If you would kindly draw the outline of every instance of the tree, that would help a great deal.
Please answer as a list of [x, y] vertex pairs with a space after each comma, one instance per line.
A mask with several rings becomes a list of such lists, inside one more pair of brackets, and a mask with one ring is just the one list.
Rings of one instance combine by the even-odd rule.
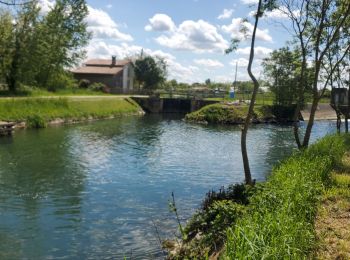
[[7, 77], [6, 79], [10, 92], [15, 92], [18, 87], [19, 83], [26, 83], [29, 81], [29, 77], [33, 77], [32, 68], [36, 68], [36, 64], [33, 64], [33, 58], [35, 54], [36, 27], [39, 21], [38, 19], [39, 9], [35, 0], [23, 6], [16, 18], [16, 23], [13, 30], [13, 44], [8, 46], [8, 51], [11, 52], [11, 64], [7, 73]]
[[5, 82], [7, 77], [8, 77], [8, 73], [12, 61], [12, 57], [11, 53], [13, 48], [14, 37], [13, 32], [13, 25], [12, 23], [13, 17], [10, 12], [2, 11], [0, 9], [0, 36], [1, 34], [0, 41], [0, 83], [4, 83]]
[[139, 58], [134, 62], [135, 76], [137, 81], [146, 89], [155, 89], [166, 80], [166, 75], [167, 71], [166, 64], [164, 60], [159, 58], [154, 58], [150, 56], [144, 56], [142, 53]]
[[[299, 150], [308, 146], [314, 121], [315, 114], [319, 101], [322, 97], [328, 84], [327, 79], [321, 83], [322, 75], [325, 70], [324, 66], [326, 62], [327, 56], [331, 50], [337, 50], [341, 52], [341, 60], [345, 57], [349, 51], [349, 26], [350, 4], [349, 0], [281, 0], [281, 10], [289, 17], [292, 24], [293, 33], [298, 42], [301, 51], [302, 63], [302, 68], [300, 74], [300, 83], [298, 87], [298, 97], [297, 108], [295, 112], [294, 134]], [[301, 109], [307, 78], [307, 61], [312, 61], [313, 65], [312, 80], [312, 102], [310, 115], [302, 142], [298, 132], [297, 116]], [[340, 63], [336, 62], [328, 72], [328, 78], [330, 79], [337, 69]], [[343, 39], [342, 43], [342, 47], [339, 46], [339, 39]]]
[[[272, 52], [269, 57], [263, 60], [262, 65], [264, 70], [264, 74], [267, 78], [269, 83], [268, 84], [270, 90], [275, 96], [275, 103], [279, 105], [284, 105], [288, 106], [296, 103], [298, 97], [296, 89], [300, 81], [300, 72], [302, 65], [302, 60], [298, 50], [291, 51], [289, 47], [284, 47], [279, 49]], [[310, 80], [308, 76], [306, 83], [305, 90], [310, 90]], [[308, 70], [306, 74], [310, 75], [310, 71]]]
[[[254, 181], [253, 181], [250, 169], [248, 156], [246, 144], [248, 130], [254, 112], [254, 108], [257, 94], [259, 89], [259, 83], [252, 71], [252, 66], [254, 58], [255, 42], [256, 38], [256, 34], [260, 17], [264, 14], [265, 11], [269, 10], [273, 10], [276, 6], [276, 2], [273, 0], [259, 0], [258, 3], [257, 11], [255, 15], [255, 20], [254, 27], [251, 39], [251, 44], [249, 61], [247, 69], [249, 75], [254, 85], [252, 96], [247, 115], [244, 124], [241, 135], [241, 149], [244, 169], [245, 177], [245, 183], [248, 185], [254, 185]], [[236, 41], [232, 40], [233, 45], [225, 52], [227, 53], [233, 51], [235, 48]]]
[[38, 57], [40, 57], [40, 70], [37, 75], [36, 79], [39, 86], [55, 89], [55, 79], [60, 75], [64, 74], [66, 69], [75, 66], [86, 55], [83, 47], [87, 45], [91, 35], [87, 30], [87, 24], [85, 19], [88, 14], [88, 9], [85, 0], [57, 0], [52, 10], [47, 14], [39, 28], [39, 47], [37, 53]]
[[[2, 64], [2, 74], [6, 76], [6, 80], [8, 87], [11, 92], [15, 92], [19, 84], [36, 85], [50, 89], [54, 89], [58, 85], [63, 85], [62, 82], [69, 82], [69, 76], [67, 69], [78, 64], [79, 61], [85, 54], [83, 47], [87, 45], [90, 35], [87, 31], [87, 25], [85, 21], [88, 11], [85, 0], [57, 0], [52, 10], [44, 17], [40, 15], [40, 9], [37, 1], [33, 0], [19, 6], [19, 10], [17, 15], [12, 17], [15, 22], [12, 29], [11, 39], [8, 40], [3, 37], [0, 41], [1, 47], [4, 47], [4, 51], [0, 51], [0, 53], [10, 53]], [[1, 25], [0, 31], [5, 26], [8, 22]], [[1, 15], [6, 21], [5, 16]], [[3, 64], [11, 64], [8, 66]]]

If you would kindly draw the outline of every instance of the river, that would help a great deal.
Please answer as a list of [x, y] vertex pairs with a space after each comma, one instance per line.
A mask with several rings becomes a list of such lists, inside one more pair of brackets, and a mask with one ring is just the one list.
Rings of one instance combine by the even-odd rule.
[[[69, 126], [52, 127], [39, 130], [23, 130], [15, 132], [14, 136], [0, 138], [0, 259], [124, 259], [122, 258], [143, 259], [162, 258], [163, 254], [160, 249], [158, 235], [163, 239], [173, 237], [176, 230], [175, 216], [169, 212], [168, 201], [174, 191], [180, 216], [185, 221], [198, 207], [206, 192], [229, 184], [243, 181], [243, 170], [240, 151], [240, 128], [236, 126], [205, 126], [185, 123], [176, 117], [146, 116], [144, 117], [130, 117]], [[253, 125], [248, 136], [248, 147], [253, 177], [262, 182], [273, 165], [290, 154], [295, 148], [291, 126], [269, 125]], [[335, 121], [321, 121], [314, 124], [313, 140], [335, 131]]]

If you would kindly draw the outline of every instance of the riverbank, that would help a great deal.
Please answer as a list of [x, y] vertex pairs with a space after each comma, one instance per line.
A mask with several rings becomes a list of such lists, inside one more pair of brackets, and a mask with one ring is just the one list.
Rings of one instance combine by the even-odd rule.
[[319, 206], [315, 227], [318, 240], [318, 247], [316, 255], [316, 259], [350, 259], [350, 228], [350, 203], [350, 153], [347, 153], [344, 157], [341, 165], [331, 173], [332, 184], [325, 192], [321, 199], [321, 203]]
[[[185, 120], [189, 122], [209, 124], [243, 124], [245, 120], [246, 115], [248, 111], [248, 106], [244, 105], [224, 103], [220, 103], [206, 106], [197, 111], [187, 114]], [[267, 123], [288, 122], [292, 121], [293, 111], [293, 107], [287, 107], [268, 105], [262, 106], [255, 106], [252, 121], [252, 123]]]
[[49, 97], [23, 98], [0, 98], [0, 121], [12, 122], [16, 123], [16, 127], [23, 127], [40, 128], [52, 124], [62, 124], [88, 121], [100, 119], [111, 118], [128, 115], [136, 115], [143, 114], [142, 109], [132, 100], [126, 97], [101, 96], [95, 97], [63, 97], [53, 98]]
[[182, 236], [183, 242], [179, 244], [166, 243], [170, 250], [170, 258], [200, 258], [209, 256], [214, 257], [222, 256], [231, 259], [241, 259], [245, 258], [254, 259], [282, 259], [287, 258], [304, 259], [313, 256], [317, 247], [317, 240], [315, 229], [316, 218], [321, 199], [333, 185], [331, 171], [342, 164], [342, 156], [350, 149], [349, 136], [343, 135], [325, 137], [304, 152], [298, 152], [283, 162], [273, 170], [267, 182], [258, 184], [254, 187], [249, 187], [242, 185], [237, 185], [215, 192], [209, 193], [204, 201], [200, 210], [193, 216], [184, 229]]

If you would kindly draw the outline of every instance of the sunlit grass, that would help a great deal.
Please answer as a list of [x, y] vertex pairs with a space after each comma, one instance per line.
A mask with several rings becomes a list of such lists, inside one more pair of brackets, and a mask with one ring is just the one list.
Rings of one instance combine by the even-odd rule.
[[[249, 213], [244, 216], [233, 226], [227, 232], [226, 259], [308, 259], [316, 244], [316, 239], [314, 225], [317, 213], [317, 207], [324, 192], [331, 186], [335, 179], [343, 185], [348, 184], [348, 177], [340, 176], [331, 177], [332, 170], [340, 161], [347, 148], [345, 140], [350, 138], [346, 136], [333, 136], [325, 138], [302, 153], [297, 153], [274, 170], [268, 181], [262, 187], [260, 191], [253, 195], [249, 208]], [[347, 193], [343, 186], [339, 191]]]
[[19, 99], [15, 99], [0, 99], [0, 121], [26, 121], [30, 118], [40, 118], [47, 122], [48, 121], [60, 118], [61, 119], [77, 119], [77, 120], [90, 117], [99, 118], [114, 116], [118, 116], [126, 114], [134, 114], [141, 110], [132, 100], [120, 98], [110, 99], [79, 99], [57, 98], [31, 98]]

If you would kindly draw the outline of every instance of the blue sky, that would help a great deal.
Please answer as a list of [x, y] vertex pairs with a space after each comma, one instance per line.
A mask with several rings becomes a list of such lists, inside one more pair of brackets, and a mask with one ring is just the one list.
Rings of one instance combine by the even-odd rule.
[[[165, 59], [168, 65], [168, 78], [190, 83], [197, 82], [202, 82], [209, 77], [212, 81], [223, 82], [231, 82], [234, 78], [235, 65], [238, 60], [239, 67], [238, 80], [248, 80], [246, 68], [249, 51], [250, 39], [246, 39], [239, 29], [242, 23], [242, 19], [248, 18], [249, 22], [244, 24], [248, 31], [252, 29], [253, 18], [252, 13], [256, 8], [256, 0], [129, 0], [125, 1], [114, 0], [87, 0], [89, 8], [89, 15], [87, 19], [89, 30], [93, 33], [93, 37], [87, 49], [87, 58], [108, 58], [115, 54], [119, 59], [135, 56], [143, 49], [146, 53], [159, 56]], [[255, 64], [254, 71], [259, 75], [261, 71], [260, 63], [262, 58], [266, 57], [272, 50], [283, 46], [291, 36], [277, 23], [287, 21], [281, 12], [275, 11], [266, 15], [259, 24], [258, 39], [256, 46], [257, 57]], [[224, 51], [229, 45], [231, 38], [237, 38], [241, 40], [239, 47], [234, 53], [225, 56]], [[53, 1], [49, 0], [41, 0], [42, 9], [47, 10]]]

